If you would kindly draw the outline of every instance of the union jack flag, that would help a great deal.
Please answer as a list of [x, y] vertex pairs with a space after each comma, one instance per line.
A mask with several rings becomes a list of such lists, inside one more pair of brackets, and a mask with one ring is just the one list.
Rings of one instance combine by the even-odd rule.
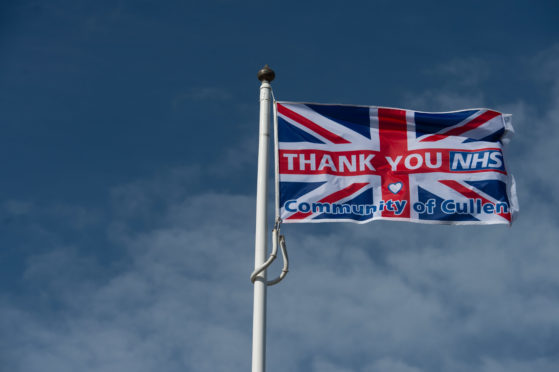
[[510, 224], [518, 209], [513, 177], [506, 172], [502, 149], [504, 140], [512, 133], [511, 116], [487, 109], [472, 109], [460, 111], [433, 113], [369, 106], [332, 105], [284, 102], [276, 102], [277, 156], [280, 212], [283, 222], [324, 222], [345, 221], [361, 223], [379, 219], [405, 220], [414, 222], [458, 224]]

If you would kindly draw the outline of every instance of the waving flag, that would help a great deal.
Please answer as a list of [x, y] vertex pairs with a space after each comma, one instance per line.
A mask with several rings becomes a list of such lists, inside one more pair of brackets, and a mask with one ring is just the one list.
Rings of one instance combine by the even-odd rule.
[[512, 133], [511, 116], [487, 109], [473, 109], [453, 112], [431, 113], [400, 109], [364, 106], [331, 105], [276, 102], [278, 143], [277, 148], [280, 215], [284, 222], [324, 222], [347, 221], [360, 223], [380, 219], [404, 220], [413, 222], [463, 224], [510, 224], [518, 209], [513, 178], [506, 171], [502, 148], [504, 140]]

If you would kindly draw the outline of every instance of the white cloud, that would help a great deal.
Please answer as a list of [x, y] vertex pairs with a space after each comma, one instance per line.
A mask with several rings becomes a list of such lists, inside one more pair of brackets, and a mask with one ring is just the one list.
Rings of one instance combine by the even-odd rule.
[[50, 321], [41, 313], [16, 309], [4, 302], [1, 311], [24, 325], [13, 336], [8, 353], [17, 357], [17, 370], [26, 371], [152, 371], [164, 363], [168, 371], [191, 369], [196, 371], [235, 370], [248, 369], [249, 354], [250, 304], [249, 260], [250, 242], [243, 222], [252, 217], [252, 208], [239, 208], [237, 214], [229, 214], [229, 218], [215, 221], [212, 214], [195, 207], [203, 204], [206, 208], [231, 210], [252, 202], [251, 198], [214, 195], [201, 195], [185, 201], [183, 207], [174, 207], [172, 212], [185, 217], [148, 232], [120, 238], [119, 242], [126, 241], [130, 262], [123, 264], [122, 270], [105, 278], [90, 278], [87, 272], [92, 263], [63, 248], [29, 259], [25, 276], [25, 281], [42, 283], [40, 290], [46, 301], [57, 301], [57, 312], [52, 312]]

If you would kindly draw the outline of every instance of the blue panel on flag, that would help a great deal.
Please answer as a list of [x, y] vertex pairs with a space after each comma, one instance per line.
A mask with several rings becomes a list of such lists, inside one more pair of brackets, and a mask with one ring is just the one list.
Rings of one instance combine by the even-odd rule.
[[280, 142], [300, 142], [319, 143], [323, 143], [323, 142], [304, 131], [290, 124], [285, 120], [278, 116], [278, 137]]
[[448, 127], [453, 126], [465, 120], [470, 116], [479, 111], [477, 110], [470, 110], [466, 111], [462, 111], [449, 113], [433, 113], [415, 112], [415, 122], [416, 138], [426, 134], [433, 134], [442, 130]]
[[339, 105], [325, 105], [307, 104], [307, 106], [323, 116], [340, 124], [370, 139], [370, 109], [367, 107], [347, 106]]
[[476, 139], [468, 138], [467, 139], [462, 142], [465, 143], [480, 141], [491, 142], [499, 142], [505, 133], [505, 129], [501, 127], [501, 129], [486, 136], [480, 139]]
[[289, 200], [296, 199], [305, 194], [310, 192], [324, 184], [326, 182], [280, 182], [280, 202], [282, 207], [285, 202]]
[[483, 181], [466, 181], [466, 183], [472, 186], [490, 196], [497, 201], [509, 203], [507, 195], [507, 186], [504, 182], [497, 180], [485, 180]]
[[444, 213], [441, 207], [444, 201], [444, 200], [436, 195], [418, 186], [418, 200], [426, 206], [430, 199], [434, 199], [436, 203], [433, 203], [434, 207], [431, 214], [427, 212], [427, 208], [424, 213], [419, 213], [419, 218], [423, 220], [444, 221], [478, 221], [478, 219], [474, 217], [470, 214], [450, 214]]
[[322, 213], [314, 218], [318, 220], [325, 219], [348, 219], [356, 221], [363, 221], [371, 218], [371, 215], [367, 215], [365, 205], [373, 205], [373, 199], [372, 190], [368, 189], [353, 199], [345, 202], [337, 207], [340, 208], [346, 208], [350, 213], [340, 213], [336, 214], [330, 213]]

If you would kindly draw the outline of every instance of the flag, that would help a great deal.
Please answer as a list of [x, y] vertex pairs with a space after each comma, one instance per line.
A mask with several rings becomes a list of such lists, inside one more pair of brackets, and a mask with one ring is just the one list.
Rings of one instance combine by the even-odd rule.
[[460, 224], [509, 224], [518, 210], [513, 178], [506, 170], [502, 146], [513, 132], [510, 115], [487, 109], [471, 109], [459, 111], [434, 113], [382, 107], [276, 102], [276, 126], [277, 133], [276, 154], [280, 215], [284, 223], [307, 222], [365, 222], [382, 219], [429, 223]]

